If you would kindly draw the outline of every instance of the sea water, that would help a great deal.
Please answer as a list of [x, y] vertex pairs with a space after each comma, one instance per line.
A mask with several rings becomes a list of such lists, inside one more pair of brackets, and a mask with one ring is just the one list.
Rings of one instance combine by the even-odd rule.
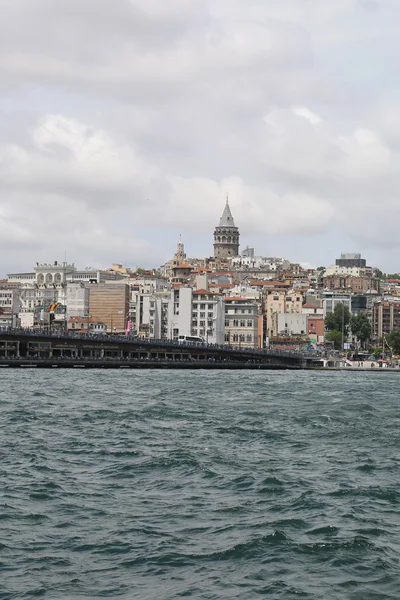
[[400, 599], [400, 373], [188, 371], [123, 371], [1, 370], [0, 397], [0, 599], [89, 599], [109, 598], [173, 600], [183, 598], [244, 600], [263, 597], [280, 599], [367, 600]]

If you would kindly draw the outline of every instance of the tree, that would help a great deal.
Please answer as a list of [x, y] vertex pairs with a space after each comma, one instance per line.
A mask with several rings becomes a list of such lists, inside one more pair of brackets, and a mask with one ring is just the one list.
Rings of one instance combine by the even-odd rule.
[[400, 354], [400, 330], [393, 330], [392, 333], [387, 336], [387, 340], [394, 354]]
[[343, 304], [336, 304], [334, 311], [332, 313], [328, 313], [325, 318], [325, 327], [327, 331], [332, 331], [336, 330], [344, 333], [344, 337], [347, 337], [348, 333], [348, 328], [350, 321], [350, 313], [347, 307]]
[[356, 336], [357, 340], [362, 344], [369, 340], [371, 336], [371, 326], [370, 322], [368, 318], [365, 314], [359, 313], [351, 318], [351, 328], [352, 334]]
[[342, 331], [341, 331], [334, 329], [335, 330], [331, 330], [327, 333], [326, 338], [327, 340], [334, 343], [334, 347], [337, 351], [338, 350], [342, 349]]

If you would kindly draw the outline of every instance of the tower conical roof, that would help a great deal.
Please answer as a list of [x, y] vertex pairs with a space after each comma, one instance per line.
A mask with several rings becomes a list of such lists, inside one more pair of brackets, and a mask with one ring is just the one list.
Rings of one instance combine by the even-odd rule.
[[225, 207], [222, 216], [221, 215], [219, 226], [222, 227], [235, 227], [234, 221], [231, 212], [228, 201], [228, 197], [227, 196]]

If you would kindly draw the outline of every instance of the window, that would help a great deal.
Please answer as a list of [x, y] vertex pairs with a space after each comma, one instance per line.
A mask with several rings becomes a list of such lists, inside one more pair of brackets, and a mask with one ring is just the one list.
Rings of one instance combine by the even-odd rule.
[[244, 334], [240, 334], [240, 342], [245, 342], [245, 336]]
[[205, 317], [205, 313], [203, 312], [200, 313], [200, 318], [204, 319]]
[[225, 323], [225, 327], [229, 327], [229, 323], [230, 323], [228, 318], [227, 320], [226, 318]]
[[240, 322], [240, 326], [243, 327], [247, 326], [246, 325], [246, 324], [245, 320], [241, 320]]
[[252, 343], [253, 339], [252, 341], [252, 336], [251, 334], [247, 334], [247, 336], [246, 340], [248, 343]]
[[235, 319], [234, 321], [233, 319], [233, 325], [234, 327], [238, 327], [239, 325], [239, 321]]
[[201, 310], [205, 310], [205, 304], [201, 304], [200, 307]]
[[253, 326], [253, 322], [250, 320], [248, 320], [247, 323], [247, 327], [251, 327]]

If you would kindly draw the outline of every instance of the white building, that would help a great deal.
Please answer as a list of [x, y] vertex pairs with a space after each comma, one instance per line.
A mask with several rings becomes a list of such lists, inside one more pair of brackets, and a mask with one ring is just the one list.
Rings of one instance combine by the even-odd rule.
[[146, 337], [154, 339], [168, 339], [168, 310], [170, 299], [170, 293], [142, 293], [136, 290], [131, 290], [130, 294], [129, 311], [129, 316], [131, 324], [131, 331], [142, 337]]
[[334, 312], [336, 305], [341, 304], [348, 308], [350, 314], [352, 308], [351, 304], [352, 294], [348, 293], [329, 291], [326, 290], [321, 294], [323, 302], [323, 313], [324, 319], [327, 314]]
[[290, 262], [283, 258], [273, 257], [254, 256], [250, 252], [250, 256], [245, 255], [239, 256], [232, 258], [231, 263], [233, 267], [240, 268], [257, 269], [275, 272], [280, 269], [284, 269], [290, 267]]
[[307, 315], [300, 313], [276, 313], [273, 314], [272, 323], [272, 335], [275, 336], [299, 336], [307, 334]]
[[225, 319], [225, 310], [223, 297], [205, 289], [198, 289], [193, 292], [192, 307], [192, 314], [191, 331], [192, 335], [199, 336], [203, 338], [208, 343], [221, 345], [224, 343], [225, 329], [224, 323]]
[[0, 288], [0, 312], [4, 312], [13, 314], [17, 314], [19, 311], [19, 299], [20, 293], [18, 289], [14, 289]]
[[75, 283], [67, 282], [66, 287], [66, 318], [68, 322], [72, 316], [77, 316], [81, 317], [89, 315], [89, 300], [90, 288], [82, 283]]
[[350, 267], [336, 265], [332, 265], [326, 269], [324, 273], [324, 277], [333, 275], [352, 276], [356, 277], [360, 277], [366, 274], [366, 272], [372, 272], [372, 268]]
[[204, 289], [194, 290], [190, 287], [180, 286], [171, 291], [168, 307], [168, 338], [178, 340], [180, 336], [197, 336], [202, 338], [206, 343], [215, 344], [224, 344], [224, 302], [222, 297], [214, 293]]
[[193, 289], [189, 287], [181, 286], [180, 287], [176, 287], [171, 291], [168, 309], [168, 339], [172, 339], [178, 342], [179, 336], [192, 336], [192, 309]]

